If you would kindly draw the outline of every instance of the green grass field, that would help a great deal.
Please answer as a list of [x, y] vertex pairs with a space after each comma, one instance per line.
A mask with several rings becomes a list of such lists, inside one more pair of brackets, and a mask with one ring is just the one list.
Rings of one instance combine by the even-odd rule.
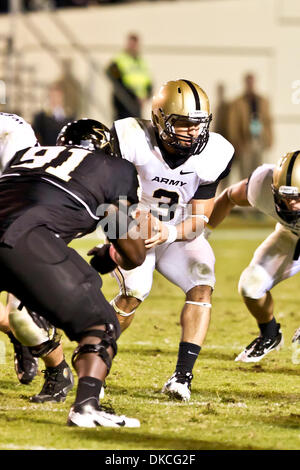
[[[6, 335], [0, 335], [6, 346], [6, 355], [0, 366], [0, 449], [112, 449], [116, 450], [163, 449], [185, 450], [252, 449], [300, 449], [300, 393], [299, 366], [291, 363], [291, 339], [295, 329], [300, 325], [300, 314], [297, 276], [276, 287], [273, 291], [276, 302], [276, 318], [281, 324], [285, 339], [283, 351], [270, 353], [260, 364], [243, 364], [234, 362], [235, 355], [257, 335], [256, 324], [244, 307], [237, 291], [239, 275], [250, 260], [254, 249], [273, 228], [263, 225], [257, 229], [252, 222], [242, 228], [235, 228], [235, 223], [227, 223], [210, 239], [217, 259], [216, 267], [217, 283], [213, 298], [212, 319], [207, 339], [195, 367], [191, 401], [187, 404], [171, 401], [159, 392], [161, 387], [173, 371], [177, 357], [177, 348], [180, 334], [179, 315], [184, 297], [181, 291], [156, 273], [152, 293], [140, 308], [132, 325], [119, 340], [119, 351], [108, 379], [104, 402], [112, 405], [117, 412], [140, 418], [141, 427], [137, 429], [110, 429], [104, 428], [90, 429], [68, 428], [66, 424], [67, 415], [75, 393], [73, 389], [65, 403], [37, 405], [29, 403], [29, 397], [42, 387], [42, 375], [38, 376], [30, 386], [18, 385], [13, 366], [12, 346], [6, 341]], [[104, 278], [104, 292], [109, 300], [117, 293], [117, 286], [112, 278], [106, 274]], [[93, 240], [82, 240], [73, 244], [83, 255], [93, 244]], [[69, 362], [75, 344], [64, 339], [65, 354]]]

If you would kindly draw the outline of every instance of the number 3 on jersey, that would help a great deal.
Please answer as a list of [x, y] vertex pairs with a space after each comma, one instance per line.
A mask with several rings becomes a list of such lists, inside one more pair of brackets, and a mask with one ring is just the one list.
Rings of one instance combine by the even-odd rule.
[[19, 157], [15, 158], [9, 168], [19, 168], [19, 167], [31, 169], [39, 169], [55, 176], [56, 177], [68, 182], [71, 178], [70, 174], [83, 160], [91, 151], [78, 148], [70, 148], [66, 149], [65, 147], [58, 146], [56, 147], [32, 147]]
[[159, 220], [165, 222], [167, 222], [173, 219], [175, 215], [176, 205], [178, 204], [179, 198], [179, 194], [176, 192], [172, 191], [168, 191], [164, 189], [158, 189], [153, 192], [153, 197], [161, 200], [158, 204], [160, 210], [166, 210], [166, 214], [165, 215], [161, 214], [158, 215]]

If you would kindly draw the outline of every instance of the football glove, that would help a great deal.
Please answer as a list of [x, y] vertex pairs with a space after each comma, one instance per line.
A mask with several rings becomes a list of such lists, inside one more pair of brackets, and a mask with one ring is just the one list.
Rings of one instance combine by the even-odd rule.
[[88, 256], [93, 256], [90, 261], [90, 265], [101, 274], [106, 274], [114, 270], [118, 266], [112, 258], [111, 254], [113, 247], [111, 244], [105, 244], [99, 247], [95, 247], [88, 252]]

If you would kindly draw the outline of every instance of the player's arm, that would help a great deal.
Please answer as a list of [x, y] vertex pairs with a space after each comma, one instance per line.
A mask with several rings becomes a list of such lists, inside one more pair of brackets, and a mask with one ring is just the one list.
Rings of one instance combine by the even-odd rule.
[[207, 199], [192, 199], [190, 202], [190, 209], [191, 215], [182, 222], [175, 226], [165, 224], [160, 221], [156, 221], [156, 234], [145, 242], [146, 249], [148, 249], [166, 242], [183, 241], [193, 240], [200, 235], [203, 231], [207, 222], [208, 222], [214, 205], [214, 197]]
[[247, 198], [247, 190], [248, 178], [241, 181], [232, 185], [227, 188], [216, 198], [213, 210], [210, 217], [208, 227], [214, 228], [219, 225], [235, 206], [251, 206]]
[[145, 258], [145, 245], [143, 240], [137, 223], [128, 214], [126, 209], [130, 206], [128, 202], [123, 201], [117, 206], [113, 203], [106, 208], [105, 216], [100, 223], [105, 230], [106, 236], [111, 243], [107, 243], [101, 246], [95, 247], [87, 253], [89, 256], [93, 256], [90, 263], [96, 270], [102, 274], [106, 274], [119, 266], [126, 270], [133, 269], [142, 264]]
[[[115, 202], [104, 206], [100, 222], [107, 239], [112, 243], [100, 247], [96, 247], [87, 254], [94, 255], [90, 262], [93, 267], [102, 274], [110, 272], [118, 265], [127, 270], [133, 269], [143, 263], [146, 254], [144, 241], [138, 223], [130, 216], [130, 209], [134, 208], [138, 201], [137, 191], [138, 189], [138, 181], [136, 169], [131, 163], [123, 161], [119, 162], [115, 161], [112, 167], [114, 179], [110, 178], [111, 184], [107, 186], [106, 200]], [[118, 178], [117, 172], [121, 172], [120, 178]], [[106, 175], [107, 179], [111, 175]]]
[[1, 156], [1, 166], [3, 170], [15, 154], [18, 151], [26, 148], [35, 146], [37, 143], [37, 139], [32, 128], [29, 123], [28, 123], [18, 116], [13, 114], [12, 116], [8, 116], [3, 120], [1, 129], [2, 133], [1, 138], [3, 145]]

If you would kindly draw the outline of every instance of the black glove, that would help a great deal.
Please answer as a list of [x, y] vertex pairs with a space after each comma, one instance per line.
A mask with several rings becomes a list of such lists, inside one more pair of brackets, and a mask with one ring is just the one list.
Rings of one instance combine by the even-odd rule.
[[110, 272], [114, 270], [117, 266], [117, 265], [112, 259], [110, 255], [109, 250], [111, 245], [109, 244], [105, 244], [101, 247], [95, 247], [88, 252], [88, 255], [93, 255], [93, 256], [90, 261], [90, 265], [101, 274], [105, 274]]

